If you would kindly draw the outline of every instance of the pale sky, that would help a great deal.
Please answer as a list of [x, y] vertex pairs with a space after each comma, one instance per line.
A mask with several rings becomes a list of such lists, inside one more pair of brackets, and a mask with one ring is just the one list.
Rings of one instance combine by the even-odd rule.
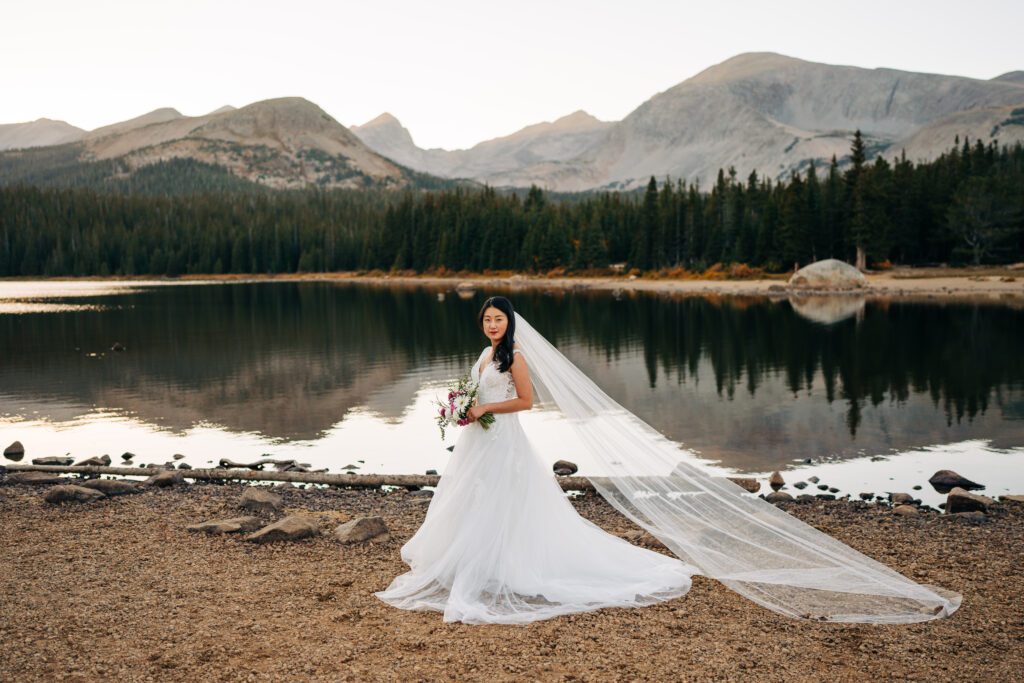
[[398, 117], [420, 147], [460, 148], [583, 109], [603, 120], [618, 120], [657, 93], [741, 52], [769, 51], [816, 62], [988, 78], [1024, 68], [1024, 0], [976, 0], [972, 2], [902, 0], [733, 2], [526, 0], [511, 3], [453, 0], [326, 2], [311, 0], [265, 1], [7, 0], [0, 10], [0, 124], [50, 117], [87, 129], [129, 119], [160, 107], [172, 107], [186, 115], [201, 115], [228, 103], [237, 107], [273, 97], [300, 96], [314, 102], [346, 126], [364, 123], [386, 110]]

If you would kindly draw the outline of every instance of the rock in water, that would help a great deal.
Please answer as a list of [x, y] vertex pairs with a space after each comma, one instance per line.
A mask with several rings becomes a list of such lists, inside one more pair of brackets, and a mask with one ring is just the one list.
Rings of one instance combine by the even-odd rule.
[[81, 486], [99, 491], [108, 496], [112, 496], [139, 493], [144, 491], [143, 487], [137, 482], [109, 479], [92, 479], [81, 484]]
[[362, 517], [337, 526], [334, 533], [337, 540], [344, 544], [358, 543], [388, 535], [389, 531], [382, 517]]
[[19, 461], [24, 457], [25, 451], [24, 447], [20, 441], [15, 441], [4, 450], [4, 456], [10, 460], [15, 461]]
[[75, 485], [57, 485], [48, 490], [44, 498], [46, 502], [53, 504], [72, 502], [80, 503], [89, 502], [106, 497], [102, 492], [93, 489]]
[[73, 463], [73, 458], [69, 456], [49, 456], [45, 457], [37, 458], [32, 459], [32, 464], [37, 465], [49, 465], [68, 466]]
[[579, 470], [576, 464], [565, 460], [557, 460], [553, 466], [553, 470], [557, 476], [566, 476], [574, 474]]
[[91, 457], [74, 464], [76, 466], [108, 466], [111, 464], [111, 460], [110, 456], [105, 454], [105, 455], [97, 457]]
[[765, 500], [770, 503], [787, 502], [794, 500], [792, 496], [789, 493], [781, 491], [774, 491], [765, 496]]
[[212, 520], [187, 526], [186, 529], [192, 532], [198, 532], [210, 534], [221, 534], [239, 532], [249, 533], [259, 529], [263, 523], [259, 518], [252, 516], [243, 516], [234, 518], [219, 520]]
[[954, 471], [950, 470], [939, 470], [927, 481], [940, 493], [947, 493], [957, 487], [968, 490], [973, 489], [984, 489], [985, 487], [965, 478]]
[[867, 286], [867, 281], [864, 275], [854, 267], [847, 263], [836, 259], [825, 259], [808, 265], [796, 271], [790, 279], [788, 284], [792, 287], [798, 289], [831, 290], [851, 290], [862, 289]]
[[273, 514], [281, 511], [283, 507], [283, 500], [281, 496], [263, 488], [250, 487], [244, 492], [238, 506], [251, 512]]
[[245, 540], [260, 543], [289, 540], [297, 540], [317, 535], [319, 531], [316, 520], [307, 516], [297, 515], [290, 515], [259, 530], [245, 537]]
[[978, 511], [984, 512], [994, 502], [991, 498], [971, 493], [962, 488], [956, 487], [948, 493], [945, 509], [947, 513], [952, 513]]
[[769, 479], [769, 484], [773, 491], [777, 491], [785, 485], [785, 482], [782, 476], [778, 471], [774, 471], [771, 475]]

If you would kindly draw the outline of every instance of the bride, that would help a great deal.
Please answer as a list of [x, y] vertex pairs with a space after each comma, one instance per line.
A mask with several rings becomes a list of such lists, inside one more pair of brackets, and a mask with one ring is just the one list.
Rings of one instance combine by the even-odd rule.
[[[490, 342], [471, 369], [471, 378], [480, 384], [476, 404], [469, 410], [472, 421], [489, 412], [496, 418], [488, 430], [472, 424], [462, 429], [450, 461], [439, 482], [421, 527], [401, 549], [401, 558], [411, 569], [375, 595], [395, 608], [442, 611], [444, 621], [521, 624], [565, 614], [609, 607], [640, 607], [687, 594], [694, 573], [714, 578], [768, 609], [796, 618], [852, 622], [909, 623], [949, 616], [960, 606], [960, 595], [938, 587], [918, 584], [743, 490], [729, 480], [713, 476], [686, 459], [686, 452], [613, 401], [515, 312], [507, 297], [487, 298], [477, 320]], [[606, 473], [588, 478], [612, 506], [664, 543], [676, 557], [637, 547], [600, 529], [576, 512], [520, 424], [517, 412], [533, 407], [535, 385], [571, 421], [588, 454]]]

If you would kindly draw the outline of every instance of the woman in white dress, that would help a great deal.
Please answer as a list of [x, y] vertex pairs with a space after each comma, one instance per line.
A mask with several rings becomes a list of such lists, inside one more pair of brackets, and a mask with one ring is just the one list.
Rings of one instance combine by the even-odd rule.
[[633, 545], [600, 529], [576, 512], [524, 431], [517, 412], [533, 407], [533, 395], [528, 358], [514, 345], [514, 310], [506, 297], [489, 298], [480, 313], [479, 323], [492, 344], [484, 349], [471, 371], [472, 380], [480, 382], [477, 403], [469, 412], [474, 421], [487, 411], [495, 415], [495, 421], [487, 430], [473, 424], [463, 428], [419, 530], [403, 547], [400, 555], [412, 570], [396, 578], [386, 590], [375, 594], [387, 603], [405, 609], [443, 611], [443, 620], [473, 623], [521, 623], [605, 607], [635, 607], [685, 595], [697, 570], [678, 559]]
[[[951, 616], [960, 606], [961, 595], [935, 586], [919, 584], [751, 494], [729, 480], [708, 473], [675, 444], [611, 399], [530, 325], [504, 297], [490, 297], [480, 311], [478, 323], [490, 342], [470, 371], [480, 390], [470, 418], [492, 412], [496, 421], [486, 430], [472, 423], [462, 429], [450, 461], [439, 482], [421, 527], [400, 551], [410, 570], [375, 595], [390, 605], [404, 609], [441, 611], [445, 621], [522, 624], [563, 614], [609, 607], [638, 607], [682, 596], [689, 590], [694, 573], [713, 578], [764, 607], [793, 618], [866, 623], [913, 623]], [[602, 472], [588, 479], [613, 507], [664, 543], [675, 557], [637, 547], [609, 534], [577, 514], [521, 426], [517, 412], [532, 408], [535, 386], [569, 419], [588, 457]]]

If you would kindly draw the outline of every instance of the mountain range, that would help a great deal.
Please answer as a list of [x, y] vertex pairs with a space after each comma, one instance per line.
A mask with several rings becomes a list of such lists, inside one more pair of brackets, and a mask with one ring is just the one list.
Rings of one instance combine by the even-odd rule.
[[459, 150], [421, 149], [398, 119], [388, 113], [347, 129], [314, 104], [298, 97], [267, 100], [236, 109], [227, 107], [200, 117], [187, 117], [172, 109], [159, 109], [141, 117], [87, 132], [60, 121], [45, 120], [0, 126], [0, 149], [29, 148], [0, 154], [0, 174], [11, 168], [11, 155], [33, 156], [32, 148], [63, 145], [75, 164], [115, 159], [121, 175], [173, 158], [190, 158], [227, 169], [232, 175], [265, 185], [286, 188], [315, 184], [331, 187], [422, 186], [436, 179], [466, 179], [499, 187], [527, 187], [533, 183], [551, 190], [631, 189], [642, 186], [652, 175], [710, 184], [720, 169], [733, 167], [742, 179], [752, 171], [779, 180], [812, 164], [827, 165], [834, 155], [842, 165], [847, 162], [853, 130], [861, 130], [870, 157], [906, 155], [912, 161], [929, 161], [949, 149], [957, 138], [1011, 144], [1024, 141], [1024, 71], [1013, 71], [988, 80], [878, 68], [872, 69], [816, 63], [768, 52], [744, 53], [711, 67], [640, 104], [621, 121], [601, 121], [582, 110]]

